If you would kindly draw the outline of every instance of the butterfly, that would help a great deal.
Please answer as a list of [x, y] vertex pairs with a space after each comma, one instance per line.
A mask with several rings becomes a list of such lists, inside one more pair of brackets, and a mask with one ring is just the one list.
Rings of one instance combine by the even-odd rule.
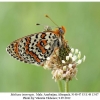
[[[6, 50], [10, 55], [11, 56], [14, 58], [16, 58], [18, 60], [26, 63], [39, 65], [43, 66], [48, 57], [50, 57], [57, 48], [59, 49], [64, 44], [65, 40], [64, 38], [65, 28], [64, 26], [60, 26], [62, 27], [58, 27], [54, 30], [50, 30], [52, 29], [49, 27], [45, 28], [47, 29], [42, 32], [35, 33], [27, 36], [25, 36], [14, 41], [6, 48]], [[52, 20], [48, 15], [45, 16], [48, 18], [55, 24]]]

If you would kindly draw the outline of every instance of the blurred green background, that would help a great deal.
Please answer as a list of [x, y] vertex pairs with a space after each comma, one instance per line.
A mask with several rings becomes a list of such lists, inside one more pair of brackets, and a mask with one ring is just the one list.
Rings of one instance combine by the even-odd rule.
[[82, 56], [86, 54], [86, 61], [80, 65], [78, 66], [77, 81], [74, 77], [73, 80], [69, 82], [69, 91], [72, 92], [100, 92], [100, 3], [85, 3], [79, 2], [81, 3], [75, 2], [57, 2], [53, 3], [45, 2], [33, 2], [19, 3], [13, 2], [15, 3], [0, 2], [0, 92], [58, 92], [58, 88], [57, 84], [52, 78], [51, 72], [47, 70], [45, 70], [41, 67], [38, 67], [34, 65], [25, 64], [14, 59], [8, 55], [6, 51], [6, 47], [13, 41], [24, 36], [34, 33], [38, 32], [43, 31], [43, 27], [41, 26], [37, 26], [34, 24], [38, 23], [42, 23], [42, 24], [51, 26], [56, 27], [50, 20], [44, 17], [45, 14], [48, 14], [59, 26], [64, 25], [67, 29], [66, 39], [68, 40], [70, 46], [74, 48], [78, 48], [82, 53]]

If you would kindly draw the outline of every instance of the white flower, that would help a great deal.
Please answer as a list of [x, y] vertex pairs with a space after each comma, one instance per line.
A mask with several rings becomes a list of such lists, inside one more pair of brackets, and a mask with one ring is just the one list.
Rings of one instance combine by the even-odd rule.
[[73, 68], [71, 67], [74, 65], [70, 64], [68, 66], [69, 68]]
[[72, 61], [76, 61], [77, 57], [75, 54], [72, 58]]
[[81, 55], [81, 54], [80, 50], [78, 54], [78, 59], [80, 59]]
[[84, 54], [83, 61], [84, 62], [86, 58], [86, 57]]
[[78, 60], [77, 63], [78, 65], [82, 63], [82, 60]]
[[68, 61], [69, 60], [69, 56], [66, 56], [66, 60]]
[[66, 64], [65, 60], [62, 60], [63, 65], [65, 62]]
[[69, 57], [72, 58], [72, 53], [69, 53]]
[[80, 50], [76, 49], [75, 50], [75, 54], [78, 54], [78, 51]]
[[74, 53], [74, 48], [71, 48], [71, 52]]
[[63, 71], [66, 71], [66, 68], [68, 67], [64, 66], [63, 67]]

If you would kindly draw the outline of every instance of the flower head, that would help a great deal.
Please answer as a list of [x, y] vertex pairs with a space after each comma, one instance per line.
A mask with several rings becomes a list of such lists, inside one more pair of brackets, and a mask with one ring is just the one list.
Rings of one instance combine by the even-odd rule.
[[51, 72], [53, 76], [52, 78], [56, 80], [55, 81], [59, 80], [63, 80], [68, 81], [72, 79], [74, 76], [75, 78], [78, 70], [77, 71], [77, 67], [78, 65], [85, 61], [86, 57], [85, 55], [82, 59], [81, 56], [81, 52], [77, 49], [74, 50], [74, 48], [70, 48], [67, 43], [66, 46], [62, 46], [59, 50], [59, 48], [54, 51], [56, 52], [53, 52], [53, 53], [47, 60], [44, 67], [45, 69], [49, 69], [53, 72]]

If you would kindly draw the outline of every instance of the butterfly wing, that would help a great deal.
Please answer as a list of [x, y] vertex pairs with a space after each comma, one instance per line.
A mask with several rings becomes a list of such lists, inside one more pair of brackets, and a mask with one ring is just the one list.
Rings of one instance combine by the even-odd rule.
[[47, 32], [47, 31], [45, 32], [41, 32], [29, 35], [14, 41], [15, 42], [13, 42], [7, 47], [7, 51], [10, 55], [18, 60], [22, 61], [26, 63], [32, 64], [43, 65], [43, 64], [46, 60], [48, 56], [49, 57], [53, 52], [56, 47], [59, 47], [59, 40], [57, 36], [52, 32]]

